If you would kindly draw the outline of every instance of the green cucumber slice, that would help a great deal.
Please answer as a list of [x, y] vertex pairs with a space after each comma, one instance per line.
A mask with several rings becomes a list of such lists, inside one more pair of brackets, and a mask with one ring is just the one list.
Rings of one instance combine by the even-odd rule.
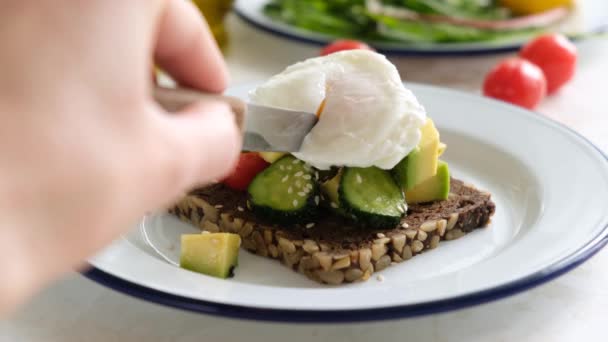
[[292, 156], [288, 155], [275, 162], [255, 177], [248, 189], [250, 203], [252, 211], [261, 217], [277, 223], [306, 223], [317, 214], [320, 200], [318, 187], [314, 169], [310, 166]]
[[404, 194], [398, 185], [397, 185], [389, 172], [375, 167], [370, 167], [366, 168], [345, 168], [343, 172], [339, 189], [340, 204], [343, 208], [352, 218], [366, 226], [372, 228], [391, 228], [397, 226], [405, 214], [407, 210]]

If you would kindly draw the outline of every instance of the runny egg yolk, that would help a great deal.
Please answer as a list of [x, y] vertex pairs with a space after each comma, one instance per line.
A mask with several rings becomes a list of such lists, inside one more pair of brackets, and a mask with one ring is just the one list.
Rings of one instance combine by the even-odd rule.
[[326, 98], [324, 98], [318, 108], [315, 114], [320, 120], [321, 116], [321, 115], [325, 107], [326, 102]]

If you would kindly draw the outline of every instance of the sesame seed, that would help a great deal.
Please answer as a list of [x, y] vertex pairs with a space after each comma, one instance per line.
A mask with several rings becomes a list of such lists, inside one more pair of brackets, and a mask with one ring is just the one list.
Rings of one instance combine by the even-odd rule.
[[379, 275], [376, 277], [379, 282], [383, 282], [385, 279], [386, 278], [382, 275]]
[[303, 171], [299, 171], [293, 176], [298, 177], [299, 177], [303, 175]]
[[379, 202], [383, 199], [381, 197], [377, 197], [375, 200], [377, 202]]
[[283, 177], [281, 181], [282, 183], [283, 181], [283, 183], [287, 181], [289, 177], [289, 175], [287, 175]]
[[362, 182], [363, 181], [361, 176], [359, 176], [361, 175], [357, 173], [356, 175], [356, 179], [357, 183], [361, 184]]
[[330, 204], [332, 208], [338, 208], [338, 204], [334, 202], [330, 202], [332, 203]]
[[244, 210], [245, 209], [240, 206], [238, 206], [237, 209], [238, 211], [243, 212]]
[[316, 170], [315, 172], [315, 178], [318, 179], [319, 179], [319, 174]]
[[293, 188], [290, 186], [287, 190], [288, 194], [291, 194], [293, 192]]
[[311, 183], [307, 183], [309, 184], [306, 184], [306, 188], [310, 190], [314, 189], [313, 188], [313, 185]]
[[286, 167], [288, 171], [289, 170], [292, 170], [292, 166], [290, 165]]
[[301, 160], [295, 159], [291, 162], [294, 164], [298, 164], [300, 161]]
[[302, 183], [298, 180], [296, 180], [295, 184], [297, 188], [301, 188], [302, 187]]
[[285, 169], [284, 165], [281, 165], [279, 166], [280, 170], [285, 170]]
[[247, 201], [246, 204], [247, 208], [250, 209], [251, 209], [251, 205], [250, 201]]
[[379, 238], [385, 238], [386, 237], [385, 234], [381, 233], [378, 233], [377, 236]]
[[210, 232], [205, 230], [204, 230], [200, 233], [204, 235], [205, 234], [210, 234]]
[[305, 227], [309, 229], [315, 226], [315, 223], [307, 223]]
[[309, 180], [312, 178], [311, 175], [306, 174], [306, 175], [303, 176], [304, 179]]
[[304, 192], [298, 192], [297, 194], [299, 195], [297, 196], [304, 197], [306, 196], [306, 193]]
[[409, 226], [406, 222], [402, 223], [401, 227], [402, 226], [404, 228], [408, 228]]
[[293, 202], [293, 207], [297, 207], [299, 202], [297, 202], [299, 201], [294, 199]]
[[223, 205], [219, 204], [217, 205], [215, 205], [216, 210], [217, 209], [219, 209], [223, 208]]
[[316, 205], [318, 206], [320, 202], [320, 200], [319, 196], [315, 196], [314, 200]]

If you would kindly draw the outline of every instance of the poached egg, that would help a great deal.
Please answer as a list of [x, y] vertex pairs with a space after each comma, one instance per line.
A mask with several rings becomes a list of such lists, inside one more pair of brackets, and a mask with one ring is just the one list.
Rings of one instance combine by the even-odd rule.
[[305, 138], [299, 152], [293, 154], [298, 158], [319, 169], [328, 169], [332, 166], [366, 167], [375, 166], [382, 169], [391, 169], [416, 147], [421, 138], [420, 129], [426, 121], [426, 113], [424, 108], [417, 100], [413, 93], [404, 87], [396, 67], [381, 54], [365, 50], [348, 50], [306, 60], [290, 66], [250, 92], [249, 96], [252, 103], [268, 106], [317, 113], [319, 120], [315, 126]]

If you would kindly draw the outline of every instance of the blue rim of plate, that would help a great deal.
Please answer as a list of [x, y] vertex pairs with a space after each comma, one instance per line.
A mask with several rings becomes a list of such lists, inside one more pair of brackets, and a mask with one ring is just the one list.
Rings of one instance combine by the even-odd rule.
[[[475, 306], [507, 297], [530, 289], [552, 280], [562, 275], [580, 265], [601, 250], [608, 242], [608, 224], [590, 241], [571, 254], [537, 272], [511, 282], [485, 290], [455, 297], [415, 304], [369, 309], [343, 310], [293, 310], [260, 308], [226, 304], [196, 299], [170, 294], [142, 286], [118, 277], [92, 266], [82, 273], [86, 278], [117, 291], [146, 301], [184, 310], [205, 314], [245, 320], [298, 323], [352, 323], [370, 321], [380, 321], [415, 317], [446, 312]], [[574, 134], [597, 151], [608, 163], [608, 155], [601, 150], [588, 139], [572, 129], [556, 121], [543, 117], [543, 118]], [[527, 112], [531, 115], [541, 115], [531, 112]]]
[[[373, 46], [378, 52], [388, 54], [406, 56], [443, 56], [462, 57], [503, 53], [516, 51], [522, 47], [525, 41], [518, 41], [494, 46], [489, 45], [472, 48], [472, 47], [465, 48], [456, 44], [452, 45], [448, 48], [444, 45], [442, 49], [433, 49], [432, 44], [425, 48], [417, 47], [414, 45], [392, 46], [388, 47], [378, 46]], [[281, 30], [255, 20], [235, 6], [232, 10], [237, 16], [250, 25], [262, 31], [284, 38], [305, 43], [319, 45], [324, 45], [336, 38], [316, 38], [313, 36], [307, 36], [286, 30]], [[601, 23], [586, 33], [591, 34], [596, 34], [608, 32], [608, 23]], [[569, 38], [575, 42], [584, 39], [584, 35], [576, 35]], [[374, 45], [373, 41], [368, 44]]]

